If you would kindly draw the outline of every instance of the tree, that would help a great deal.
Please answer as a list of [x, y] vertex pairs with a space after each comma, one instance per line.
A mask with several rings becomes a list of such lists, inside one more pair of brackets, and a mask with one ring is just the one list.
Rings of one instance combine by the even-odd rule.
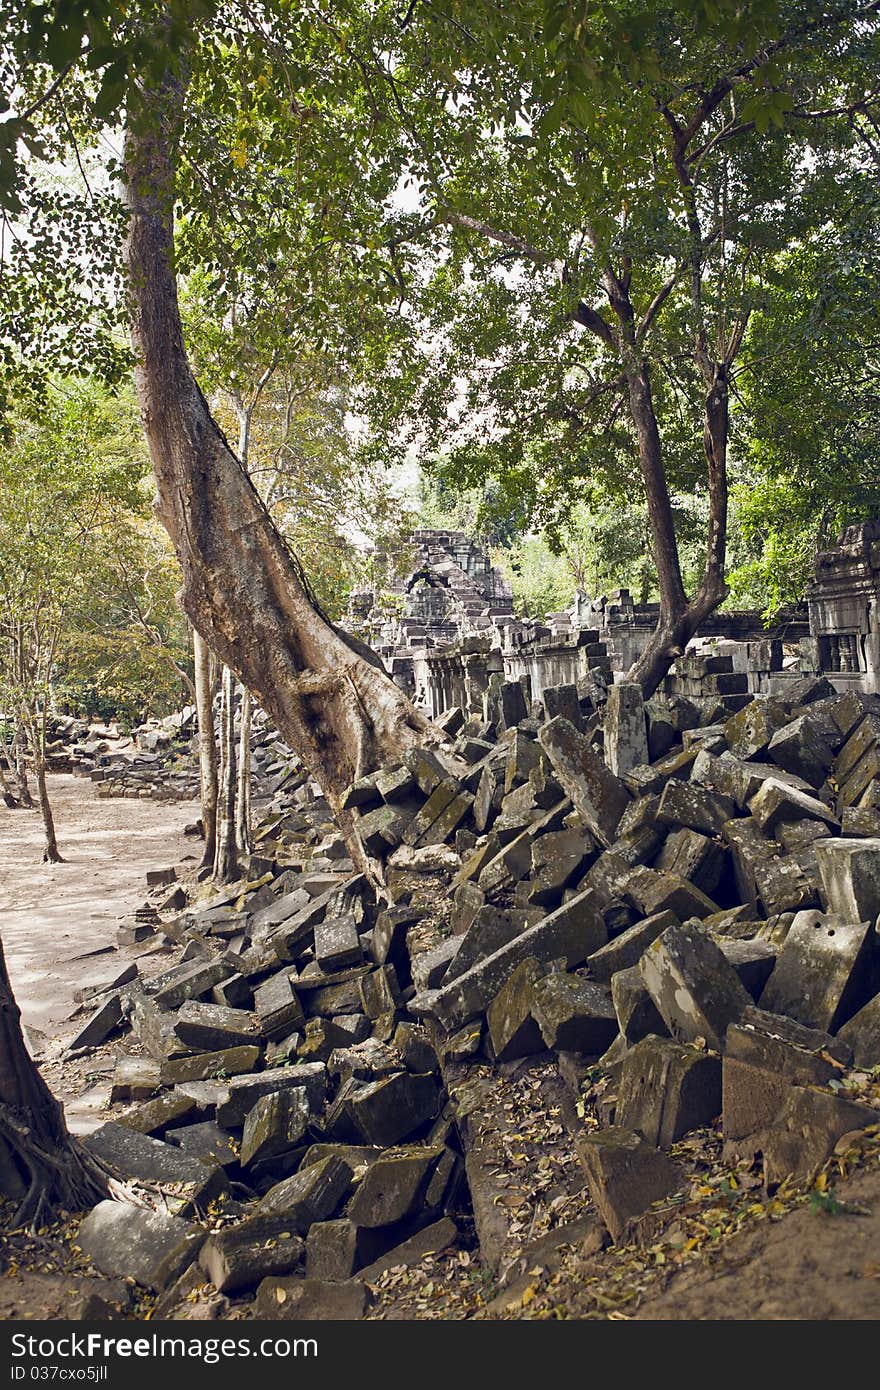
[[[397, 214], [397, 236], [431, 247], [430, 262], [409, 257], [398, 347], [376, 378], [374, 416], [392, 431], [411, 420], [450, 454], [454, 475], [463, 487], [492, 475], [512, 494], [529, 497], [539, 523], [580, 496], [584, 482], [599, 474], [639, 477], [648, 512], [660, 602], [658, 630], [630, 674], [650, 692], [705, 617], [725, 598], [731, 394], [757, 365], [742, 358], [750, 314], [760, 305], [777, 257], [826, 221], [830, 205], [876, 177], [852, 131], [853, 112], [878, 109], [877, 14], [870, 4], [636, 4], [623, 0], [576, 11], [566, 5], [456, 5], [453, 26], [445, 12], [416, 10], [411, 54], [384, 66], [401, 129], [401, 164], [420, 213]], [[695, 591], [686, 589], [675, 499], [697, 492], [706, 499], [704, 558]]]
[[36, 421], [24, 415], [12, 420], [8, 444], [0, 450], [0, 698], [3, 706], [27, 735], [46, 836], [45, 860], [61, 861], [46, 780], [46, 725], [56, 699], [56, 683], [65, 640], [85, 622], [101, 577], [112, 567], [114, 550], [131, 508], [137, 506], [142, 464], [137, 451], [130, 453], [127, 439], [107, 439], [108, 403], [91, 387], [68, 382], [55, 398], [53, 410]]

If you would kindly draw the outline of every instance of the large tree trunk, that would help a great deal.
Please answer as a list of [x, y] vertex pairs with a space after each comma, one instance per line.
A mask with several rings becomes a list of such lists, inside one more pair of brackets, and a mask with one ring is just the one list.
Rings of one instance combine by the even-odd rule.
[[210, 647], [247, 685], [323, 789], [338, 815], [341, 794], [351, 781], [419, 741], [442, 738], [391, 681], [378, 662], [324, 618], [310, 596], [302, 571], [275, 527], [259, 495], [213, 419], [192, 374], [184, 346], [173, 265], [172, 216], [174, 189], [173, 147], [183, 95], [171, 82], [143, 92], [125, 140], [125, 167], [131, 220], [127, 251], [137, 391], [158, 489], [157, 511], [174, 544], [183, 573], [182, 605]]
[[193, 640], [196, 706], [198, 723], [201, 812], [205, 844], [201, 867], [213, 866], [216, 849], [216, 836], [218, 789], [217, 755], [213, 709], [214, 684], [210, 649], [194, 627]]
[[238, 873], [236, 826], [236, 753], [234, 721], [235, 717], [235, 681], [233, 673], [228, 666], [224, 666], [221, 681], [220, 734], [220, 762], [216, 849], [213, 877], [220, 883], [233, 883]]
[[250, 823], [251, 809], [250, 787], [251, 781], [251, 738], [253, 701], [247, 686], [241, 686], [240, 725], [238, 760], [238, 779], [235, 820], [236, 845], [239, 858], [244, 859], [252, 853], [251, 827]]
[[68, 1134], [61, 1104], [54, 1098], [25, 1047], [21, 1027], [20, 1012], [14, 1000], [0, 941], [0, 1192], [18, 1203], [12, 1225], [39, 1224], [42, 1215], [58, 1205], [73, 1211], [92, 1205], [106, 1195], [106, 1184], [102, 1170], [88, 1153]]

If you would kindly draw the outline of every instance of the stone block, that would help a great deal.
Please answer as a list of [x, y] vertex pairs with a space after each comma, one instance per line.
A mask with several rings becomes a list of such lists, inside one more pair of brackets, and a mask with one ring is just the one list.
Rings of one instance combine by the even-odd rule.
[[545, 1045], [556, 1050], [598, 1056], [605, 1052], [618, 1032], [617, 1019], [608, 989], [594, 982], [562, 972], [553, 972], [536, 981], [532, 987], [532, 1013], [540, 1028]]
[[286, 1154], [297, 1146], [302, 1139], [310, 1120], [310, 1111], [307, 1093], [302, 1086], [261, 1096], [245, 1118], [241, 1143], [240, 1160], [243, 1167]]
[[620, 682], [609, 687], [604, 720], [604, 743], [605, 757], [608, 767], [615, 776], [622, 778], [635, 767], [648, 762], [649, 756], [645, 707], [641, 686], [636, 683]]
[[211, 1283], [222, 1293], [230, 1294], [254, 1287], [263, 1278], [275, 1275], [289, 1274], [301, 1264], [304, 1252], [303, 1239], [290, 1228], [288, 1216], [282, 1214], [257, 1214], [233, 1226], [228, 1226], [211, 1234], [202, 1246], [199, 1255], [199, 1262]]
[[510, 1061], [544, 1051], [545, 1045], [539, 1026], [532, 1014], [532, 986], [546, 972], [546, 967], [532, 956], [518, 965], [486, 1010], [486, 1019], [494, 1056], [500, 1062]]
[[874, 954], [873, 930], [868, 922], [854, 924], [839, 917], [814, 911], [802, 911], [795, 917], [779, 953], [776, 964], [760, 999], [761, 1007], [768, 1011], [787, 1015], [809, 1028], [833, 1031], [848, 1019], [867, 1000], [873, 980]]
[[271, 1187], [259, 1203], [259, 1213], [273, 1215], [283, 1214], [291, 1231], [304, 1237], [314, 1222], [326, 1220], [334, 1216], [348, 1196], [352, 1179], [352, 1170], [346, 1162], [333, 1153], [317, 1162], [311, 1164]]
[[787, 707], [781, 702], [770, 697], [757, 697], [732, 716], [724, 725], [725, 735], [729, 749], [737, 757], [744, 760], [752, 759], [766, 750], [775, 732], [791, 720]]
[[822, 787], [829, 773], [834, 756], [833, 751], [810, 715], [803, 715], [782, 727], [772, 737], [767, 749], [768, 757], [781, 768], [798, 776], [817, 789]]
[[433, 1075], [401, 1072], [362, 1087], [347, 1101], [346, 1108], [351, 1122], [366, 1144], [384, 1147], [399, 1143], [414, 1134], [436, 1116], [440, 1095]]
[[327, 917], [315, 926], [314, 935], [315, 957], [323, 970], [330, 972], [361, 963], [363, 954], [358, 929], [358, 923], [354, 915], [350, 913], [335, 917]]
[[677, 924], [679, 919], [672, 912], [660, 912], [638, 922], [615, 937], [588, 958], [587, 963], [592, 978], [601, 982], [609, 982], [615, 973], [635, 966], [649, 945], [670, 926]]
[[357, 1188], [348, 1208], [348, 1218], [358, 1226], [368, 1229], [386, 1226], [401, 1221], [419, 1208], [432, 1171], [443, 1154], [443, 1148], [411, 1147], [387, 1149], [368, 1169]]
[[207, 1002], [189, 1001], [180, 1006], [174, 1025], [174, 1031], [184, 1044], [201, 1052], [215, 1052], [259, 1042], [259, 1029], [257, 1021], [252, 1012]]
[[236, 1128], [242, 1126], [248, 1113], [262, 1096], [297, 1087], [305, 1087], [311, 1112], [316, 1114], [323, 1103], [327, 1085], [327, 1073], [325, 1065], [319, 1062], [309, 1062], [275, 1068], [262, 1072], [235, 1077], [228, 1084], [225, 1097], [217, 1104], [217, 1121], [226, 1128]]
[[877, 994], [858, 1010], [839, 1031], [838, 1037], [852, 1048], [855, 1065], [860, 1068], [871, 1068], [880, 1066], [880, 994]]
[[667, 1033], [666, 1025], [645, 985], [638, 967], [634, 966], [617, 972], [611, 978], [611, 993], [620, 1032], [628, 1044], [632, 1044], [649, 1035], [663, 1035]]
[[657, 812], [657, 819], [663, 824], [675, 827], [683, 827], [709, 835], [716, 835], [720, 833], [724, 824], [733, 817], [735, 808], [732, 799], [691, 781], [670, 780], [662, 792]]
[[108, 1122], [83, 1138], [80, 1142], [118, 1178], [148, 1182], [166, 1191], [166, 1202], [176, 1204], [180, 1213], [187, 1214], [195, 1206], [203, 1208], [227, 1186], [220, 1166], [207, 1166], [175, 1146], [149, 1137], [115, 1122]]
[[319, 1279], [270, 1277], [260, 1282], [253, 1308], [253, 1316], [258, 1319], [304, 1322], [315, 1320], [334, 1320], [350, 1321], [362, 1318], [366, 1305], [366, 1289], [360, 1281], [334, 1282]]
[[670, 1033], [683, 1041], [694, 1042], [700, 1037], [719, 1052], [723, 1050], [725, 1033], [729, 1024], [738, 1020], [752, 1002], [734, 970], [718, 947], [698, 925], [688, 922], [670, 927], [645, 951], [638, 966], [645, 984]]
[[620, 819], [630, 799], [626, 786], [605, 765], [603, 761], [592, 749], [588, 741], [568, 720], [558, 716], [541, 727], [539, 741], [553, 768], [555, 776], [587, 827], [601, 845], [608, 847], [613, 839]]
[[815, 850], [824, 896], [829, 910], [852, 922], [876, 922], [880, 912], [880, 839], [848, 839], [838, 838], [816, 843]]
[[109, 1276], [131, 1278], [144, 1287], [159, 1292], [175, 1281], [194, 1260], [206, 1235], [195, 1225], [169, 1214], [106, 1199], [99, 1203], [85, 1218], [78, 1233], [77, 1242], [85, 1255], [101, 1273]]
[[640, 1215], [655, 1202], [671, 1195], [683, 1185], [683, 1174], [671, 1160], [646, 1141], [642, 1136], [618, 1126], [614, 1126], [578, 1136], [576, 1146], [593, 1201], [613, 1240], [619, 1241], [631, 1219]]
[[624, 1057], [618, 1089], [615, 1124], [638, 1132], [653, 1145], [667, 1149], [690, 1130], [712, 1123], [722, 1110], [722, 1081], [721, 1060], [715, 1055], [659, 1037], [648, 1036], [634, 1045]]
[[478, 1014], [483, 1013], [519, 964], [530, 956], [547, 962], [564, 957], [568, 968], [580, 964], [607, 940], [607, 929], [594, 893], [588, 890], [578, 894], [532, 927], [528, 927], [506, 945], [440, 990], [424, 995], [421, 1000], [422, 1009], [433, 1014], [447, 1027], [464, 1024]]

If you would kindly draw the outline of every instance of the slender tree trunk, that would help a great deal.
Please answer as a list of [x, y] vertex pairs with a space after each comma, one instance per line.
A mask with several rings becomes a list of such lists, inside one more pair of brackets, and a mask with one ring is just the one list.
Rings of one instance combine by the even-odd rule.
[[38, 790], [39, 805], [44, 828], [46, 843], [43, 855], [43, 862], [59, 863], [64, 862], [58, 847], [53, 814], [47, 788], [45, 760], [41, 751], [37, 751], [34, 756], [35, 762], [35, 772]]
[[238, 761], [238, 781], [235, 814], [236, 844], [239, 858], [243, 859], [252, 853], [252, 845], [250, 820], [251, 812], [251, 739], [253, 702], [248, 688], [242, 685], [240, 705], [240, 727]]
[[0, 1143], [9, 1152], [0, 1155], [0, 1190], [19, 1203], [12, 1225], [39, 1224], [41, 1216], [57, 1205], [75, 1211], [91, 1205], [106, 1195], [106, 1180], [98, 1164], [68, 1133], [61, 1104], [52, 1095], [27, 1050], [21, 1030], [20, 1012], [14, 999], [0, 941]]
[[201, 811], [205, 842], [202, 865], [213, 867], [216, 851], [218, 784], [217, 755], [213, 707], [214, 682], [212, 678], [210, 650], [196, 629], [192, 628], [193, 638], [196, 706], [199, 736], [199, 756]]
[[235, 680], [233, 672], [228, 666], [223, 666], [221, 682], [220, 737], [220, 761], [216, 848], [213, 877], [220, 883], [233, 882], [238, 873], [238, 862], [236, 832], [236, 750], [234, 721], [235, 715]]
[[8, 809], [19, 809], [21, 804], [10, 783], [4, 763], [6, 762], [6, 751], [0, 739], [0, 793]]
[[629, 366], [627, 373], [631, 414], [637, 439], [642, 475], [646, 493], [660, 593], [660, 610], [657, 627], [645, 648], [628, 673], [627, 679], [639, 683], [647, 697], [656, 691], [675, 659], [682, 654], [700, 626], [723, 600], [727, 591], [724, 579], [726, 548], [727, 490], [726, 470], [727, 422], [726, 376], [721, 371], [713, 381], [706, 399], [704, 441], [708, 470], [710, 510], [706, 568], [697, 594], [689, 601], [683, 585], [675, 527], [665, 470], [661, 441], [653, 401], [647, 360], [643, 358]]
[[142, 92], [125, 141], [125, 168], [131, 221], [127, 249], [133, 341], [137, 359], [136, 384], [158, 490], [157, 512], [172, 539], [182, 568], [182, 606], [211, 648], [250, 689], [325, 792], [351, 841], [356, 839], [352, 818], [341, 811], [340, 796], [351, 781], [417, 743], [443, 739], [389, 678], [375, 656], [326, 620], [314, 603], [301, 568], [289, 552], [252, 483], [213, 420], [190, 369], [183, 340], [173, 262], [172, 229], [174, 166], [172, 155], [184, 94], [170, 79]]
[[21, 806], [30, 809], [34, 806], [33, 798], [30, 790], [27, 767], [27, 739], [23, 723], [18, 721], [13, 743], [16, 779], [19, 791], [19, 801]]

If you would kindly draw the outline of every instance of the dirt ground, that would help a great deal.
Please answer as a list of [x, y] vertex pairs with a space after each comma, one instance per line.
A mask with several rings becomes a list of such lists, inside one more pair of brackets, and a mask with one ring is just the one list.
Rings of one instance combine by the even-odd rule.
[[55, 1036], [74, 1007], [73, 990], [111, 978], [138, 954], [137, 949], [113, 950], [119, 920], [140, 905], [146, 896], [146, 870], [172, 866], [200, 852], [200, 841], [183, 835], [184, 826], [198, 818], [198, 804], [114, 798], [99, 800], [89, 780], [56, 774], [48, 779], [63, 864], [42, 864], [42, 825], [38, 811], [11, 810], [0, 804], [0, 929], [13, 988], [27, 1028]]
[[[478, 1257], [461, 1250], [435, 1257], [408, 1271], [391, 1271], [374, 1291], [373, 1316], [396, 1318], [635, 1318], [653, 1320], [856, 1320], [880, 1318], [880, 1153], [875, 1152], [868, 1167], [837, 1178], [832, 1201], [801, 1203], [781, 1214], [705, 1240], [682, 1267], [676, 1267], [680, 1242], [662, 1235], [650, 1249], [612, 1248], [587, 1260], [575, 1255], [542, 1268], [543, 1259], [521, 1280], [522, 1288], [499, 1294], [480, 1269]], [[198, 853], [198, 841], [183, 835], [183, 826], [197, 817], [196, 803], [159, 803], [146, 800], [98, 799], [88, 781], [57, 775], [50, 781], [64, 865], [44, 866], [38, 813], [0, 810], [0, 924], [12, 980], [33, 1045], [51, 1087], [65, 1100], [70, 1126], [79, 1133], [103, 1121], [113, 1052], [63, 1062], [59, 1053], [73, 1031], [74, 989], [113, 977], [139, 950], [114, 950], [117, 922], [145, 899], [147, 869], [170, 866]], [[63, 1216], [56, 1227], [36, 1233], [0, 1233], [0, 1319], [101, 1317], [103, 1302], [144, 1317], [135, 1288], [95, 1276], [71, 1247], [78, 1223]], [[718, 1215], [710, 1198], [707, 1237]]]

